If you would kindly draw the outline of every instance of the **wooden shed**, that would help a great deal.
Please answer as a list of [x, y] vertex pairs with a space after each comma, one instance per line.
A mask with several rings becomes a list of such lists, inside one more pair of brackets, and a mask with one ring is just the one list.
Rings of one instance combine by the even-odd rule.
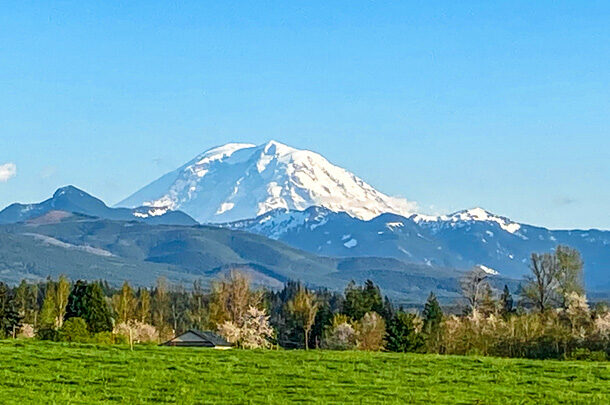
[[227, 342], [225, 339], [213, 332], [209, 331], [202, 331], [195, 329], [191, 329], [162, 344], [168, 346], [193, 347], [206, 347], [218, 349], [231, 349], [231, 343]]

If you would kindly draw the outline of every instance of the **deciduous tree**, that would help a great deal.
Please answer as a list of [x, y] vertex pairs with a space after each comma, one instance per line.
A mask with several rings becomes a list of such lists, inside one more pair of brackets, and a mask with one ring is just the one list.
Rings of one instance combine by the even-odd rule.
[[292, 300], [287, 303], [288, 310], [298, 321], [304, 332], [304, 337], [305, 349], [309, 350], [309, 333], [314, 323], [317, 311], [318, 311], [318, 304], [316, 301], [314, 293], [310, 292], [304, 287], [301, 287]]
[[559, 285], [557, 276], [559, 271], [557, 256], [549, 253], [539, 254], [533, 253], [531, 257], [530, 269], [532, 273], [527, 279], [527, 283], [523, 290], [523, 295], [527, 302], [531, 303], [538, 311], [544, 312], [558, 302], [559, 298], [557, 293], [557, 289]]
[[466, 299], [469, 310], [469, 312], [472, 312], [479, 308], [482, 303], [486, 293], [488, 292], [490, 288], [488, 280], [490, 274], [481, 267], [480, 266], [476, 266], [466, 273], [460, 280], [460, 285], [463, 297]]
[[118, 323], [127, 322], [135, 317], [136, 313], [137, 302], [133, 290], [127, 281], [125, 281], [122, 286], [121, 290], [112, 297], [112, 303], [114, 311], [116, 314], [116, 319]]
[[357, 347], [361, 350], [378, 351], [384, 348], [386, 332], [386, 327], [385, 322], [381, 316], [374, 312], [368, 312], [363, 316], [361, 320], [356, 323], [356, 328]]

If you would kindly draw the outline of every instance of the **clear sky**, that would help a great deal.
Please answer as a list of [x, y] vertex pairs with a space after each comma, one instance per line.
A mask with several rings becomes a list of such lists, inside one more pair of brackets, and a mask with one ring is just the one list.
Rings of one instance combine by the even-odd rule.
[[417, 201], [424, 213], [438, 213], [479, 206], [517, 221], [555, 228], [610, 228], [610, 1], [420, 1], [323, 1], [121, 2], [4, 2], [0, 11], [0, 208], [12, 202], [42, 201], [61, 185], [74, 184], [112, 204], [208, 148], [231, 141], [262, 143], [270, 139], [319, 152], [332, 162], [350, 170], [384, 192]]

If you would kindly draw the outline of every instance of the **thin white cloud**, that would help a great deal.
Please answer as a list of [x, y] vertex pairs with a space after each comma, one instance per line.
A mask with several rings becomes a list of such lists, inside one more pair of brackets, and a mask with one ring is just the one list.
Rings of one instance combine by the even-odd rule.
[[0, 182], [5, 182], [17, 175], [17, 167], [14, 163], [8, 162], [10, 163], [1, 164], [0, 167]]
[[57, 170], [57, 168], [53, 166], [45, 166], [40, 173], [40, 177], [44, 180], [50, 179], [51, 178], [56, 174]]

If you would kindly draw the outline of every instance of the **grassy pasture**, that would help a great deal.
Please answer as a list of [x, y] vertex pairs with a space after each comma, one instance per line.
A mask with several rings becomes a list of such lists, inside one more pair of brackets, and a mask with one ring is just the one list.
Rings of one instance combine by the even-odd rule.
[[103, 346], [27, 341], [0, 341], [0, 403], [142, 403], [146, 402], [211, 403], [446, 403], [561, 403], [610, 404], [610, 363], [553, 361], [383, 353], [315, 351], [217, 351], [208, 349], [138, 346], [133, 352], [122, 346]]

